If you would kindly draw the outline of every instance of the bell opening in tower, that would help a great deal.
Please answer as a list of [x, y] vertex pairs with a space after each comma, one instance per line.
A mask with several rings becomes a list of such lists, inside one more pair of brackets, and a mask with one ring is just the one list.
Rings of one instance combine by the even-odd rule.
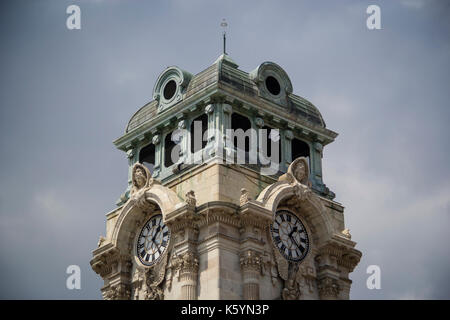
[[149, 169], [150, 173], [153, 173], [153, 171], [155, 163], [155, 145], [153, 144], [149, 144], [141, 149], [139, 153], [139, 162], [141, 163]]

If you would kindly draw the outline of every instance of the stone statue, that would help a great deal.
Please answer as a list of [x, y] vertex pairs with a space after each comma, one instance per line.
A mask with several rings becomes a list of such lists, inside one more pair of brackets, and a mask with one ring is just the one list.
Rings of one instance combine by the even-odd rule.
[[282, 296], [283, 300], [298, 300], [301, 294], [300, 290], [299, 285], [295, 279], [289, 279], [286, 284], [285, 288], [282, 291]]
[[195, 208], [196, 206], [196, 199], [195, 194], [193, 190], [188, 191], [185, 196], [185, 201], [188, 205], [190, 207]]
[[151, 185], [153, 181], [151, 177], [150, 171], [143, 165], [139, 163], [137, 163], [133, 166], [132, 171], [132, 187], [130, 192], [130, 196], [132, 196], [139, 191]]
[[288, 173], [291, 174], [296, 181], [304, 185], [308, 185], [309, 171], [307, 158], [301, 157], [296, 159], [291, 163], [291, 164], [288, 169]]

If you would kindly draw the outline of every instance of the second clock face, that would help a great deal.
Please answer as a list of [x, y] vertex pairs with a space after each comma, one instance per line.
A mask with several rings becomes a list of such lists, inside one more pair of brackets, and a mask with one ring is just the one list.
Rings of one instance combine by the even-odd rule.
[[170, 231], [167, 226], [163, 223], [163, 219], [161, 214], [152, 217], [144, 226], [141, 231], [137, 241], [137, 255], [140, 261], [145, 265], [149, 266], [154, 264], [163, 254], [167, 248], [169, 243], [170, 237]]
[[282, 255], [288, 260], [296, 262], [301, 261], [306, 255], [309, 249], [309, 241], [307, 232], [305, 227], [296, 215], [286, 210], [281, 210], [276, 213], [274, 221], [271, 226], [271, 233], [274, 244]]

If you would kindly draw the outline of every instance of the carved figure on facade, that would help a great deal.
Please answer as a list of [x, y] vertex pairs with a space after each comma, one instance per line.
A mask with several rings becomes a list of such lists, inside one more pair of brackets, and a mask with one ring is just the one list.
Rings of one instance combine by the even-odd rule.
[[301, 294], [300, 287], [300, 286], [296, 279], [290, 279], [286, 282], [285, 286], [282, 291], [282, 299], [285, 300], [297, 300], [299, 299]]
[[146, 192], [155, 184], [161, 184], [152, 178], [149, 170], [145, 166], [140, 163], [135, 163], [132, 169], [132, 185], [130, 193], [130, 200], [135, 202], [135, 205], [139, 208], [143, 210], [143, 212], [152, 212], [156, 209], [155, 205], [147, 200]]
[[194, 209], [195, 209], [196, 205], [196, 199], [195, 194], [193, 190], [188, 191], [185, 196], [185, 201], [189, 207], [189, 208]]

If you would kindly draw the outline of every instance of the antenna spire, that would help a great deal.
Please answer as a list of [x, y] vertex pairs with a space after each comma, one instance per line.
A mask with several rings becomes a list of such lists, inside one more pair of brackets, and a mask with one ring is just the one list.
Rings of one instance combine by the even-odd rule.
[[226, 51], [226, 28], [228, 25], [225, 19], [226, 18], [223, 18], [221, 23], [220, 25], [223, 29], [223, 54], [227, 54]]

